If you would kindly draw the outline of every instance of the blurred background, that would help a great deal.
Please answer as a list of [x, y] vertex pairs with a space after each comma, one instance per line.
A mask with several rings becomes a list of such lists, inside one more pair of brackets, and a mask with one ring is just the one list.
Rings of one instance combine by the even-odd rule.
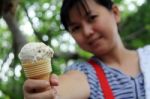
[[[85, 52], [78, 47], [75, 42], [69, 34], [64, 29], [60, 22], [60, 16], [59, 16], [62, 0], [0, 0], [0, 99], [23, 99], [22, 86], [25, 79], [26, 79], [23, 72], [22, 68], [18, 59], [18, 53], [23, 45], [28, 42], [33, 42], [38, 41], [43, 42], [53, 48], [55, 52], [54, 59], [53, 57], [52, 62], [53, 72], [59, 75], [63, 73], [65, 67], [73, 63], [78, 60], [81, 61], [86, 59], [91, 56], [89, 53]], [[124, 43], [127, 47], [131, 49], [135, 49], [143, 46], [150, 43], [150, 0], [113, 0], [119, 6], [121, 13], [122, 21], [119, 25], [120, 34]]]

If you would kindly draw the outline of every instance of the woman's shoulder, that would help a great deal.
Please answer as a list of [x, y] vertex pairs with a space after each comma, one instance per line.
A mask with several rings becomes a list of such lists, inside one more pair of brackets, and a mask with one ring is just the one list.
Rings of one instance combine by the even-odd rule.
[[80, 61], [76, 62], [73, 64], [67, 67], [66, 68], [65, 72], [67, 72], [72, 70], [76, 70], [81, 72], [85, 74], [87, 78], [90, 88], [90, 99], [95, 99], [93, 98], [98, 97], [102, 98], [103, 97], [102, 94], [101, 89], [99, 85], [97, 77], [94, 69], [87, 61], [83, 62], [78, 62]]
[[68, 71], [72, 70], [83, 71], [83, 72], [86, 71], [90, 71], [91, 69], [91, 67], [88, 62], [85, 61], [85, 62], [76, 61], [76, 62], [71, 65], [70, 65], [65, 68], [65, 72]]

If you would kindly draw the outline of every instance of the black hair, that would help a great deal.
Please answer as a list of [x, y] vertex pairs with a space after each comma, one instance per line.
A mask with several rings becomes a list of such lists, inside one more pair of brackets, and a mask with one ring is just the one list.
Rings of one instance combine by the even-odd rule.
[[[88, 14], [89, 9], [87, 4], [86, 0], [63, 0], [63, 4], [62, 5], [60, 14], [61, 22], [66, 30], [68, 31], [69, 29], [68, 28], [69, 20], [70, 22], [69, 13], [70, 9], [75, 5], [79, 6], [80, 4], [82, 8], [83, 6], [83, 9], [86, 11], [84, 12]], [[105, 7], [109, 10], [113, 9], [112, 8], [113, 2], [110, 0], [94, 0], [95, 2]], [[80, 10], [79, 11], [80, 13]]]

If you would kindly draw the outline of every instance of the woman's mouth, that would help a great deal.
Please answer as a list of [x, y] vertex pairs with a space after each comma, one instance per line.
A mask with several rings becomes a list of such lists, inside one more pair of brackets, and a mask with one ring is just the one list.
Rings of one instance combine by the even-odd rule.
[[98, 36], [94, 38], [88, 40], [88, 44], [93, 47], [96, 47], [102, 38], [101, 36]]

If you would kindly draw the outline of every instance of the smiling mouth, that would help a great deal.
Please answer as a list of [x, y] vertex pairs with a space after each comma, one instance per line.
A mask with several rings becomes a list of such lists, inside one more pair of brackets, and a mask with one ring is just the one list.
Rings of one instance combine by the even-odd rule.
[[97, 44], [100, 39], [102, 39], [102, 37], [100, 36], [93, 39], [90, 39], [88, 42], [88, 43], [90, 46], [94, 46], [97, 45]]

